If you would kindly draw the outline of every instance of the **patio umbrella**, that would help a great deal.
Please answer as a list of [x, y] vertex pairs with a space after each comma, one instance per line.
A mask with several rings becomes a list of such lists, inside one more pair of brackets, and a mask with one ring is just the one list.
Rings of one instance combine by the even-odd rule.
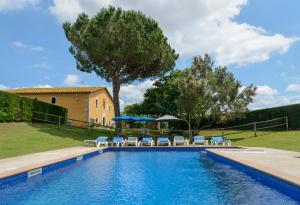
[[150, 117], [134, 117], [135, 122], [136, 121], [142, 122], [145, 121], [143, 122], [149, 121], [147, 122], [154, 121], [157, 119]]
[[132, 116], [117, 116], [119, 117], [112, 118], [112, 120], [117, 121], [131, 120], [134, 120]]
[[112, 119], [112, 120], [117, 121], [124, 121], [128, 120], [133, 121], [137, 121], [141, 122], [146, 121], [154, 121], [155, 119], [156, 118], [147, 117], [143, 117], [127, 116], [121, 116], [113, 118]]
[[[163, 116], [158, 118], [154, 121], [161, 122], [170, 122], [178, 121], [182, 120], [174, 116], [170, 115], [165, 115]], [[169, 124], [167, 124], [167, 127], [169, 127]]]
[[165, 115], [163, 116], [158, 118], [154, 121], [163, 122], [168, 122], [175, 121], [179, 121], [182, 120], [174, 116], [170, 115]]

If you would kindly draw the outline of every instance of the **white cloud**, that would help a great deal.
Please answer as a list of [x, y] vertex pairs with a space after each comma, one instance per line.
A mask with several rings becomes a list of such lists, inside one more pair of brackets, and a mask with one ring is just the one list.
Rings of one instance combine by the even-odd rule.
[[171, 43], [182, 56], [191, 56], [206, 53], [214, 54], [218, 63], [225, 64], [229, 64], [233, 63], [242, 64], [251, 63], [268, 60], [272, 53], [283, 53], [287, 52], [290, 46], [298, 40], [298, 38], [286, 37], [281, 34], [270, 34], [262, 28], [253, 26], [246, 23], [239, 23], [234, 21], [234, 17], [238, 16], [243, 6], [247, 6], [248, 0], [191, 0], [187, 1], [177, 0], [170, 1], [166, 0], [155, 1], [147, 0], [142, 1], [138, 0], [90, 0], [86, 1], [76, 0], [54, 0], [50, 8], [51, 13], [56, 16], [61, 21], [74, 21], [80, 12], [85, 12], [92, 16], [103, 7], [108, 5], [121, 6], [122, 8], [140, 10], [146, 14], [157, 20]]
[[36, 68], [40, 68], [45, 69], [51, 67], [46, 63], [36, 63], [38, 64], [34, 64], [29, 67]]
[[38, 52], [43, 52], [44, 50], [44, 48], [40, 46], [35, 46], [30, 48], [32, 49], [30, 50]]
[[[133, 84], [121, 87], [119, 95], [120, 105], [121, 110], [123, 110], [126, 105], [142, 102], [144, 98], [143, 99], [144, 94], [148, 88], [152, 87], [152, 86], [155, 81], [149, 80], [147, 80], [137, 84]], [[112, 94], [112, 89], [111, 87], [107, 87], [110, 93]]]
[[37, 85], [33, 86], [36, 88], [52, 88], [52, 86], [48, 84], [39, 84]]
[[25, 48], [28, 46], [23, 43], [19, 41], [16, 41], [14, 42], [10, 45], [14, 48]]
[[9, 87], [3, 84], [0, 84], [0, 90], [6, 90], [11, 89]]
[[46, 50], [41, 46], [34, 46], [27, 44], [24, 43], [20, 41], [16, 41], [11, 43], [12, 48], [17, 49], [28, 49], [35, 52], [42, 52]]
[[292, 103], [292, 102], [288, 97], [280, 95], [279, 94], [277, 90], [270, 87], [266, 85], [262, 85], [264, 86], [257, 86], [257, 89], [254, 103], [249, 106], [251, 110], [252, 109], [259, 109], [273, 107], [277, 106], [286, 105]]
[[64, 78], [64, 82], [63, 83], [67, 86], [83, 86], [83, 82], [78, 75], [74, 74], [67, 74], [65, 80]]
[[300, 91], [300, 84], [289, 84], [287, 88], [286, 87], [286, 91], [290, 92], [293, 91]]
[[152, 87], [152, 86], [154, 82], [155, 81], [147, 80], [143, 82], [135, 85], [133, 84], [132, 84], [125, 86], [121, 87], [120, 92], [120, 97], [121, 97], [128, 100], [125, 101], [131, 100], [129, 101], [133, 102], [140, 102], [143, 100], [143, 96], [145, 92], [148, 88]]
[[22, 9], [26, 7], [27, 6], [34, 6], [39, 3], [39, 0], [0, 0], [0, 12], [5, 10], [9, 10]]

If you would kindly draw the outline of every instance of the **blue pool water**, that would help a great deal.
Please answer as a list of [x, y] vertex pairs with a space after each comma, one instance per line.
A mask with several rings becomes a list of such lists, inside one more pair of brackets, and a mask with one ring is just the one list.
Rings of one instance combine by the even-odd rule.
[[57, 204], [125, 204], [153, 204], [157, 205], [162, 204], [205, 204], [209, 205], [222, 204], [270, 204], [274, 205], [278, 204], [298, 204], [296, 201], [256, 181], [242, 172], [235, 169], [228, 165], [216, 161], [210, 158], [203, 153], [199, 152], [165, 152], [163, 151], [151, 152], [107, 152], [98, 156], [82, 161], [47, 174], [33, 177], [24, 183], [20, 183], [14, 186], [0, 190], [0, 205], [13, 204], [26, 204], [30, 205]]

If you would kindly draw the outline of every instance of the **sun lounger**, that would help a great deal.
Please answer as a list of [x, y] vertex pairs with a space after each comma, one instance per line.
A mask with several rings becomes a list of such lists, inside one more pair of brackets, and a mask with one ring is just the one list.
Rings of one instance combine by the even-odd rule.
[[182, 136], [174, 136], [173, 146], [176, 146], [182, 144], [184, 146], [188, 146], [189, 144], [188, 140], [187, 140]]
[[231, 140], [227, 140], [222, 137], [218, 136], [215, 136], [211, 138], [211, 144], [214, 145], [222, 144], [223, 146], [227, 144], [229, 147], [231, 144]]
[[152, 137], [143, 137], [141, 142], [140, 143], [141, 146], [153, 146], [154, 145], [154, 141], [153, 141]]
[[171, 143], [169, 139], [165, 137], [159, 137], [157, 140], [157, 146], [166, 145], [167, 146], [171, 146]]
[[123, 146], [124, 140], [122, 137], [114, 137], [111, 143], [113, 147], [114, 146], [115, 146], [119, 147], [120, 145]]
[[100, 147], [102, 145], [106, 146], [107, 148], [108, 144], [107, 137], [103, 136], [99, 136], [96, 140], [84, 140], [84, 144], [90, 145], [92, 144], [94, 146]]
[[205, 140], [204, 136], [194, 136], [194, 140], [193, 144], [195, 145], [199, 144], [208, 145], [208, 140]]
[[128, 139], [124, 141], [124, 145], [127, 146], [129, 145], [138, 146], [138, 141], [137, 137], [128, 137]]

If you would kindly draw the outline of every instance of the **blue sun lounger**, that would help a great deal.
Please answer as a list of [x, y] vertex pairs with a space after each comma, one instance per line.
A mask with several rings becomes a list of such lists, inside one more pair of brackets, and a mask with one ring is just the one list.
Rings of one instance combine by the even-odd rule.
[[107, 137], [103, 136], [99, 136], [96, 140], [84, 140], [84, 144], [90, 145], [93, 144], [95, 146], [100, 147], [102, 145], [106, 146], [107, 148], [108, 144]]
[[171, 146], [171, 144], [170, 140], [166, 137], [159, 137], [157, 140], [157, 146], [164, 145]]
[[114, 137], [111, 143], [113, 147], [114, 145], [118, 147], [121, 146], [119, 145], [123, 146], [124, 139], [121, 137]]
[[211, 138], [211, 144], [214, 145], [222, 144], [223, 146], [227, 144], [229, 147], [231, 144], [231, 140], [227, 140], [222, 137], [218, 136], [215, 136]]
[[193, 144], [195, 145], [199, 144], [208, 145], [208, 140], [205, 140], [204, 136], [194, 136], [194, 140]]
[[141, 146], [146, 146], [144, 145], [148, 146], [152, 146], [151, 147], [154, 145], [154, 141], [153, 141], [152, 137], [143, 137], [141, 142], [140, 143]]

